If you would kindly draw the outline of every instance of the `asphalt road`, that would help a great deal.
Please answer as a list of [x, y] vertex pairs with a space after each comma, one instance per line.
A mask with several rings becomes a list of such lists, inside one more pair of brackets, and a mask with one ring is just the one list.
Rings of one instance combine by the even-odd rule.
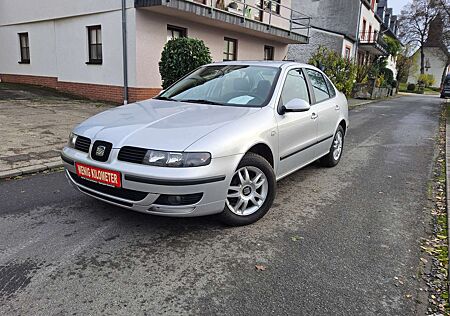
[[[251, 226], [236, 228], [223, 227], [214, 217], [179, 219], [143, 215], [107, 205], [82, 195], [68, 185], [62, 173], [36, 175], [24, 179], [0, 182], [0, 315], [108, 314], [133, 315], [186, 315], [412, 315], [420, 309], [419, 284], [415, 277], [420, 261], [419, 238], [426, 235], [429, 220], [424, 209], [427, 205], [427, 182], [430, 177], [438, 124], [440, 99], [432, 97], [403, 97], [362, 107], [350, 113], [351, 125], [346, 141], [343, 159], [336, 168], [326, 169], [312, 165], [282, 180], [274, 206], [263, 220]], [[267, 268], [263, 272], [254, 268], [257, 264]], [[399, 284], [395, 277], [405, 284]]]

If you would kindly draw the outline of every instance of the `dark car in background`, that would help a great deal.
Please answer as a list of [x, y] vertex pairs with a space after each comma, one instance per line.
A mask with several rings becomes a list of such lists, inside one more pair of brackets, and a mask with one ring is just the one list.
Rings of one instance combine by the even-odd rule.
[[443, 98], [450, 97], [450, 75], [447, 75], [442, 85], [441, 93], [440, 97]]

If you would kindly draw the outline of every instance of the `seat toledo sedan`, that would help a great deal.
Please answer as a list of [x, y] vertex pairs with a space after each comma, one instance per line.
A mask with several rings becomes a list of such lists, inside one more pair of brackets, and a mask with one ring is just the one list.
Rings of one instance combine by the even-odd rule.
[[319, 159], [322, 165], [332, 167], [338, 164], [342, 155], [344, 139], [348, 126], [348, 110], [346, 97], [336, 89], [324, 73], [312, 66], [290, 62], [223, 62], [200, 67], [152, 99], [111, 109], [90, 118], [76, 127], [62, 153], [67, 178], [80, 191], [95, 198], [118, 206], [145, 213], [169, 216], [199, 216], [220, 213], [221, 220], [230, 225], [245, 225], [257, 221], [267, 213], [274, 201], [278, 180]]

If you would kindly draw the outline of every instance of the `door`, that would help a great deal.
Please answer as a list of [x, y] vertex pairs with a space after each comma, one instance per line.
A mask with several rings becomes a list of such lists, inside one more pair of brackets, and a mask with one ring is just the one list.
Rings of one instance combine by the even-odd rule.
[[317, 116], [313, 109], [306, 112], [291, 112], [280, 114], [281, 107], [296, 98], [302, 99], [311, 104], [311, 101], [305, 76], [301, 69], [291, 69], [286, 76], [280, 99], [277, 117], [278, 127], [279, 149], [280, 162], [279, 163], [278, 176], [283, 176], [309, 163], [316, 157], [315, 144], [317, 136]]
[[314, 108], [318, 116], [317, 123], [318, 123], [317, 130], [317, 150], [318, 156], [323, 156], [329, 152], [338, 122], [340, 113], [340, 107], [336, 99], [336, 90], [327, 77], [320, 72], [312, 69], [304, 69], [307, 75], [310, 83], [311, 89], [314, 94], [315, 102]]

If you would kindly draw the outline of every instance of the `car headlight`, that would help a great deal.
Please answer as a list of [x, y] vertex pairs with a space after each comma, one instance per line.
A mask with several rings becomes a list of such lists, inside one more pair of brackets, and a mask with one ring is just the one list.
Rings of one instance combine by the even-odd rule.
[[144, 158], [143, 163], [147, 165], [157, 166], [164, 167], [193, 167], [204, 166], [209, 164], [211, 160], [211, 154], [206, 152], [171, 152], [152, 150], [148, 150]]
[[79, 135], [73, 134], [75, 133], [70, 133], [69, 137], [68, 146], [72, 148], [76, 147], [75, 146], [76, 140], [78, 136]]

